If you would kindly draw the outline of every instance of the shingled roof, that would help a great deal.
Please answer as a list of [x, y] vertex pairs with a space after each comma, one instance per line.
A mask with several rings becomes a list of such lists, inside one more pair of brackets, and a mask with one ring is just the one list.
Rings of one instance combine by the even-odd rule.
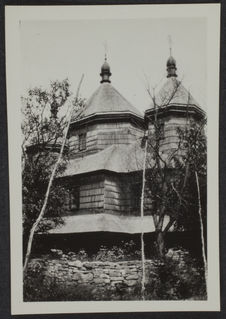
[[81, 112], [73, 115], [72, 121], [81, 120], [79, 119], [83, 118], [98, 114], [115, 113], [129, 113], [135, 115], [139, 117], [143, 117], [142, 113], [137, 109], [129, 102], [109, 83], [105, 82], [100, 85], [99, 87], [92, 95], [88, 100], [85, 106]]
[[[200, 107], [198, 103], [191, 94], [176, 77], [169, 77], [158, 92], [155, 97], [155, 102], [156, 106], [161, 107], [172, 105], [182, 105], [180, 106], [187, 105], [192, 105], [198, 107]], [[154, 104], [152, 100], [150, 107], [154, 107]]]
[[82, 119], [89, 118], [93, 116], [112, 114], [116, 115], [117, 114], [121, 115], [130, 114], [138, 117], [143, 120], [143, 114], [135, 107], [120, 94], [111, 84], [110, 78], [112, 74], [110, 70], [110, 66], [107, 61], [107, 57], [105, 55], [105, 60], [103, 65], [102, 65], [100, 74], [101, 78], [101, 84], [88, 100], [85, 106], [82, 110], [75, 113], [72, 117], [72, 122], [77, 122]]
[[118, 173], [126, 173], [141, 170], [144, 156], [144, 151], [139, 144], [135, 142], [134, 144], [128, 146], [126, 145], [112, 145], [101, 151], [97, 153], [80, 158], [69, 160], [67, 167], [63, 174], [64, 177], [69, 176], [78, 175], [91, 172], [102, 170], [106, 170]]
[[[48, 231], [49, 233], [54, 234], [76, 233], [87, 232], [94, 232], [105, 231], [134, 234], [143, 232], [145, 233], [154, 232], [155, 230], [154, 224], [152, 216], [144, 216], [143, 223], [139, 216], [118, 216], [111, 214], [99, 213], [101, 214], [88, 214], [63, 217], [64, 224], [54, 228]], [[168, 218], [167, 215], [164, 219], [164, 227], [168, 222]], [[172, 231], [173, 227], [169, 230]]]

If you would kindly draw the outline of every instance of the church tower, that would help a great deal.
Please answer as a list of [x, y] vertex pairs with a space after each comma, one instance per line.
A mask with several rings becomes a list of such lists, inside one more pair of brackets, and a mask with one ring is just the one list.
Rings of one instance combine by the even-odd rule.
[[107, 148], [112, 145], [120, 146], [121, 145], [127, 146], [134, 142], [135, 137], [139, 138], [143, 134], [144, 122], [144, 118], [140, 111], [136, 108], [113, 87], [110, 78], [112, 74], [106, 57], [101, 69], [100, 76], [101, 77], [100, 84], [96, 91], [91, 96], [87, 101], [85, 106], [80, 113], [75, 113], [72, 120], [69, 132], [70, 134], [70, 154], [71, 158], [75, 158], [84, 157], [91, 154], [97, 153]]
[[188, 90], [183, 86], [182, 81], [178, 80], [177, 73], [176, 61], [171, 54], [167, 61], [166, 66], [167, 73], [165, 82], [152, 101], [149, 109], [145, 113], [145, 117], [150, 133], [154, 128], [154, 122], [157, 120], [161, 129], [161, 137], [162, 141], [161, 146], [161, 151], [173, 150], [178, 144], [178, 139], [177, 128], [182, 126], [183, 127], [189, 123], [189, 121], [201, 121], [205, 116], [205, 112], [202, 110], [197, 102]]

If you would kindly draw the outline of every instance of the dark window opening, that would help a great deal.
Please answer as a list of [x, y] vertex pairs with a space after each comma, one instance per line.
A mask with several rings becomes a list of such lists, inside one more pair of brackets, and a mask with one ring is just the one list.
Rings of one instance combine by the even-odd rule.
[[86, 133], [83, 133], [79, 135], [79, 150], [81, 151], [86, 149]]
[[79, 187], [75, 187], [77, 188], [71, 188], [68, 193], [69, 197], [68, 195], [68, 209], [71, 210], [78, 210], [80, 205], [80, 194]]
[[131, 202], [132, 210], [140, 210], [141, 204], [141, 194], [142, 190], [141, 189], [141, 185], [140, 183], [136, 183], [136, 184], [131, 185]]

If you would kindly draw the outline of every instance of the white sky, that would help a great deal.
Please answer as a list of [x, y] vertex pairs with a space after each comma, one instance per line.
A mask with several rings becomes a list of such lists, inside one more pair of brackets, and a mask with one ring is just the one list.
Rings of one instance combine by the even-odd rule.
[[145, 89], [145, 74], [149, 79], [150, 85], [154, 86], [164, 80], [166, 75], [166, 61], [169, 55], [169, 45], [168, 36], [171, 35], [173, 44], [172, 53], [177, 62], [178, 79], [183, 78], [183, 83], [201, 106], [205, 109], [206, 97], [206, 20], [199, 18], [151, 19], [109, 20], [87, 20], [63, 21], [22, 21], [20, 25], [21, 45], [21, 95], [25, 94], [27, 89], [34, 86], [47, 87], [51, 80], [61, 80], [67, 77], [71, 84], [71, 89], [75, 92], [82, 73], [85, 75], [81, 90], [82, 97], [89, 98], [99, 85], [100, 79], [99, 73], [104, 60], [104, 42], [107, 41], [108, 47], [108, 61], [110, 65], [112, 74], [111, 80], [114, 87], [135, 106], [141, 110], [147, 109], [150, 101]]

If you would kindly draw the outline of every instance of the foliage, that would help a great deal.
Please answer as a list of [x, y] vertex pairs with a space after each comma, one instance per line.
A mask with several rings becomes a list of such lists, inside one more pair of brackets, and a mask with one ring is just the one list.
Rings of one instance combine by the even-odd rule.
[[178, 128], [178, 132], [180, 147], [180, 156], [178, 159], [178, 166], [180, 171], [184, 176], [187, 175], [186, 186], [185, 190], [183, 194], [183, 199], [185, 203], [185, 209], [184, 213], [179, 215], [177, 221], [177, 227], [189, 230], [197, 226], [197, 222], [199, 217], [197, 213], [197, 187], [195, 177], [195, 173], [196, 171], [200, 178], [200, 187], [202, 207], [203, 207], [202, 214], [203, 214], [202, 219], [204, 220], [204, 224], [206, 224], [206, 208], [207, 174], [207, 148], [206, 137], [204, 132], [206, 123], [206, 119], [204, 119], [199, 122], [190, 122], [189, 125], [183, 128], [182, 127]]
[[[195, 171], [202, 175], [202, 198], [203, 206], [206, 205], [205, 189], [206, 185], [206, 138], [204, 132], [205, 120], [197, 121], [187, 120], [187, 124], [177, 128], [177, 141], [174, 141], [174, 147], [164, 151], [162, 147], [164, 141], [162, 120], [158, 118], [157, 112], [152, 124], [152, 128], [149, 132], [147, 143], [147, 149], [148, 151], [146, 181], [147, 189], [146, 194], [151, 200], [152, 205], [151, 212], [154, 222], [157, 235], [156, 246], [160, 257], [162, 258], [166, 252], [165, 248], [164, 239], [165, 234], [173, 224], [175, 229], [180, 230], [190, 229], [196, 225], [199, 217], [197, 213], [198, 208], [197, 197], [197, 188], [194, 173]], [[169, 218], [167, 224], [164, 223], [166, 216]]]
[[93, 261], [94, 260], [101, 261], [121, 261], [128, 260], [139, 259], [141, 254], [140, 250], [135, 250], [135, 243], [131, 240], [128, 242], [123, 242], [121, 246], [120, 247], [115, 245], [111, 248], [106, 247], [102, 245], [100, 249], [97, 253], [97, 254], [92, 256]]
[[207, 148], [206, 137], [204, 132], [206, 123], [206, 119], [205, 118], [198, 122], [193, 122], [195, 121], [190, 122], [188, 126], [183, 127], [178, 127], [178, 132], [180, 144], [180, 148], [182, 152], [181, 157], [185, 167], [188, 162], [190, 171], [194, 172], [195, 171], [204, 176], [206, 176], [207, 160]]
[[100, 246], [99, 250], [95, 253], [89, 254], [86, 250], [82, 248], [77, 252], [73, 252], [71, 251], [67, 252], [57, 249], [51, 249], [51, 253], [50, 258], [54, 257], [61, 258], [62, 256], [66, 256], [74, 260], [87, 261], [87, 260], [94, 261], [108, 261], [112, 262], [141, 259], [140, 258], [140, 254], [141, 256], [140, 250], [137, 249], [135, 244], [133, 240], [129, 240], [131, 241], [122, 241], [120, 245], [114, 245], [113, 247], [109, 247], [102, 245]]
[[[49, 90], [45, 90], [41, 88], [35, 88], [29, 90], [26, 97], [22, 97], [22, 110], [23, 114], [22, 131], [23, 135], [22, 154], [22, 177], [23, 215], [23, 220], [24, 242], [25, 246], [29, 232], [41, 209], [46, 191], [51, 171], [57, 159], [59, 150], [62, 140], [66, 123], [66, 115], [58, 116], [58, 111], [65, 107], [69, 97], [70, 97], [69, 84], [67, 80], [51, 82]], [[52, 226], [62, 222], [61, 215], [64, 205], [64, 196], [65, 192], [64, 187], [54, 182], [50, 195], [47, 208], [47, 215], [52, 217]], [[64, 152], [63, 158], [57, 170], [57, 174], [62, 174], [66, 166], [67, 152]], [[43, 223], [39, 229], [43, 231], [51, 226]]]
[[58, 118], [57, 116], [59, 109], [63, 107], [71, 94], [69, 90], [69, 83], [67, 79], [66, 79], [61, 82], [59, 81], [55, 81], [50, 84], [49, 90], [45, 90], [40, 88], [29, 89], [26, 97], [22, 97], [22, 108], [23, 116], [22, 131], [24, 139], [23, 143], [23, 147], [26, 147], [27, 144], [31, 145], [42, 146], [56, 145], [59, 142], [63, 135], [63, 129], [65, 125], [65, 116]]
[[197, 300], [206, 299], [204, 274], [203, 267], [196, 260], [192, 258], [188, 255], [184, 255], [182, 262], [173, 256], [166, 256], [165, 263], [158, 263], [156, 270], [156, 277], [150, 277], [149, 282], [146, 288], [147, 300], [150, 295], [153, 300], [186, 300], [190, 299]]

